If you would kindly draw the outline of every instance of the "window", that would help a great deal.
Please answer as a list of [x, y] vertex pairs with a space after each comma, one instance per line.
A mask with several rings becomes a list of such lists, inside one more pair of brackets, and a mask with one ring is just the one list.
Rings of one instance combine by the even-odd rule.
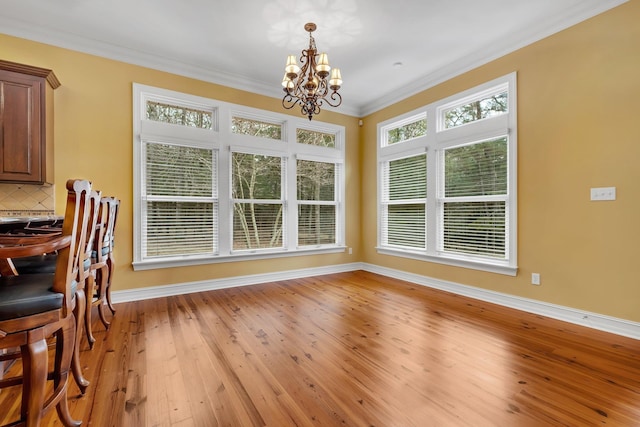
[[517, 269], [516, 252], [516, 111], [515, 73], [427, 106], [406, 115], [378, 124], [379, 210], [378, 251], [382, 253], [514, 275]]
[[159, 257], [187, 254], [213, 254], [217, 252], [217, 243], [214, 239], [218, 204], [215, 195], [214, 183], [211, 178], [216, 163], [214, 150], [148, 141], [144, 141], [142, 148], [145, 152], [145, 179], [146, 187], [143, 210], [145, 214], [144, 228], [146, 237], [143, 242], [142, 251], [145, 257]]
[[234, 116], [232, 119], [231, 131], [234, 133], [278, 140], [282, 140], [282, 125], [280, 124], [264, 122], [264, 121], [250, 119]]
[[343, 165], [345, 128], [283, 115], [141, 85], [134, 84], [134, 270], [300, 254], [344, 251]]
[[384, 164], [383, 172], [384, 176], [383, 181], [384, 188], [382, 205], [380, 210], [383, 224], [382, 231], [382, 245], [387, 246], [426, 249], [425, 231], [426, 217], [426, 207], [427, 171], [426, 154], [391, 160]]
[[233, 250], [269, 248], [283, 247], [283, 219], [284, 203], [282, 191], [283, 165], [284, 159], [280, 157], [234, 152], [232, 156], [233, 241]]
[[336, 225], [338, 209], [337, 201], [336, 184], [338, 177], [337, 172], [339, 168], [338, 164], [306, 160], [297, 160], [297, 167], [298, 229], [298, 246], [331, 245], [336, 244]]
[[400, 122], [394, 124], [394, 126], [388, 129], [386, 137], [383, 141], [388, 145], [389, 145], [405, 141], [425, 135], [427, 130], [427, 123], [425, 114], [421, 114], [417, 117], [411, 117]]

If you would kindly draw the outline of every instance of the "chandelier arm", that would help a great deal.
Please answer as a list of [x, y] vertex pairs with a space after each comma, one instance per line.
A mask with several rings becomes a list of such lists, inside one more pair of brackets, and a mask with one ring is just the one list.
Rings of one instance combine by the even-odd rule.
[[324, 99], [327, 103], [329, 105], [333, 107], [338, 107], [342, 102], [342, 98], [340, 94], [336, 91], [333, 91], [330, 96], [330, 97]]
[[293, 108], [294, 107], [299, 104], [302, 104], [302, 100], [300, 98], [296, 97], [289, 93], [287, 93], [283, 98], [282, 103], [283, 107], [288, 110]]

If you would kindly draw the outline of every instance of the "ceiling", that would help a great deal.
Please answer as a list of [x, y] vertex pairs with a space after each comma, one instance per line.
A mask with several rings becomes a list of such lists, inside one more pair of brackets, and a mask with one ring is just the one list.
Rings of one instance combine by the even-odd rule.
[[355, 116], [363, 116], [406, 97], [619, 5], [627, 0], [314, 0], [189, 0], [16, 0], [2, 2], [0, 13], [0, 32], [7, 34], [195, 78], [278, 98], [282, 96], [281, 82], [287, 54], [297, 54], [308, 45], [308, 36], [303, 27], [306, 22], [315, 22], [318, 28], [314, 35], [318, 49], [329, 54], [330, 65], [341, 68], [344, 83], [340, 91], [345, 101], [336, 111]]

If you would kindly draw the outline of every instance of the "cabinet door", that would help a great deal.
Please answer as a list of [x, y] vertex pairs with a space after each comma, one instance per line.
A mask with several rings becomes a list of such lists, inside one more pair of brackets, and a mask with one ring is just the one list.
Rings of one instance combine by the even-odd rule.
[[44, 117], [43, 102], [44, 79], [39, 77], [26, 75], [7, 71], [0, 71], [0, 181], [33, 182], [44, 182], [43, 165], [44, 138], [42, 121]]

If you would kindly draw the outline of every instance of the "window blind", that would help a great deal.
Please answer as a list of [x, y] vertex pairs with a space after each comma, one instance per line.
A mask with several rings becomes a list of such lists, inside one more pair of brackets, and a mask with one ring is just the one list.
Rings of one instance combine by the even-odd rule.
[[420, 155], [403, 158], [386, 162], [383, 168], [384, 177], [383, 181], [382, 198], [383, 202], [382, 211], [383, 232], [382, 237], [383, 244], [388, 245], [412, 248], [426, 248], [426, 223], [427, 161], [427, 154]]
[[444, 155], [444, 196], [441, 200], [442, 204], [442, 242], [441, 249], [446, 252], [463, 253], [504, 259], [506, 255], [506, 245], [507, 239], [506, 206], [508, 191], [508, 149], [507, 136], [487, 141], [446, 149]]
[[142, 237], [142, 246], [145, 257], [163, 257], [188, 254], [211, 254], [217, 252], [217, 193], [211, 176], [215, 176], [216, 154], [215, 150], [161, 143], [145, 142], [145, 176], [143, 189], [146, 214]]

